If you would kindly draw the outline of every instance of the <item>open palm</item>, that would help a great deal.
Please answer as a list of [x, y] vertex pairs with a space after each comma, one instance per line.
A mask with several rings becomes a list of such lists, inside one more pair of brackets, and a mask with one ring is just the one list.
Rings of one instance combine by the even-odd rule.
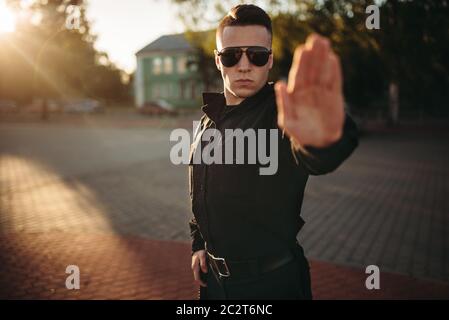
[[297, 47], [295, 51], [292, 66], [289, 73], [288, 84], [279, 81], [275, 87], [278, 110], [278, 126], [285, 131], [292, 141], [294, 146], [299, 148], [309, 146], [320, 148], [328, 146], [335, 142], [341, 137], [345, 115], [344, 110], [344, 102], [342, 88], [342, 75], [339, 59], [330, 47], [330, 42], [325, 38], [314, 34], [309, 36], [304, 46]]

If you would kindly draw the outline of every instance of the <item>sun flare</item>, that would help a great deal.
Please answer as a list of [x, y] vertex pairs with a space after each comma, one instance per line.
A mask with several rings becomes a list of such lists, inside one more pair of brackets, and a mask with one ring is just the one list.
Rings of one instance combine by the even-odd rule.
[[0, 33], [9, 33], [14, 31], [15, 30], [16, 18], [14, 14], [8, 6], [7, 7], [4, 0], [0, 0]]

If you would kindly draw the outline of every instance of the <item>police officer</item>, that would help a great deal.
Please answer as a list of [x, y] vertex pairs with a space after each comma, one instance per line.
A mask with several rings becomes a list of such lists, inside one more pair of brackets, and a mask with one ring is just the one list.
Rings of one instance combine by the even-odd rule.
[[[200, 299], [312, 299], [309, 265], [302, 248], [298, 243], [296, 237], [304, 222], [299, 216], [305, 187], [309, 175], [319, 175], [333, 171], [351, 154], [358, 144], [357, 129], [353, 120], [345, 113], [340, 62], [327, 39], [314, 34], [309, 36], [305, 44], [296, 48], [287, 83], [279, 82], [274, 86], [268, 82], [268, 74], [273, 64], [271, 20], [264, 10], [254, 5], [237, 5], [223, 18], [216, 31], [215, 62], [223, 77], [224, 93], [203, 93], [204, 105], [202, 109], [204, 114], [196, 131], [190, 153], [190, 192], [193, 216], [189, 223], [192, 237], [192, 269], [195, 280], [200, 286]], [[265, 129], [275, 129], [279, 134], [276, 139], [278, 168], [275, 174], [260, 175], [260, 163], [228, 164], [193, 161], [215, 139], [203, 139], [203, 135], [209, 128], [224, 134], [226, 129], [258, 130]], [[245, 148], [246, 160], [249, 156]]]

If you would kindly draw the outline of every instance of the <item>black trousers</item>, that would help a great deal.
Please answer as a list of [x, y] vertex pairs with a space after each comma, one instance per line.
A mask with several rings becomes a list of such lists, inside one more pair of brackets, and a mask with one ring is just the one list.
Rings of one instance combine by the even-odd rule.
[[301, 246], [297, 244], [295, 259], [288, 263], [272, 271], [248, 279], [236, 281], [232, 277], [217, 279], [209, 265], [208, 269], [208, 273], [203, 275], [203, 279], [207, 281], [207, 287], [200, 287], [200, 300], [247, 300], [251, 299], [270, 300], [282, 299], [289, 300], [308, 300], [312, 299], [310, 272], [309, 264], [305, 256]]

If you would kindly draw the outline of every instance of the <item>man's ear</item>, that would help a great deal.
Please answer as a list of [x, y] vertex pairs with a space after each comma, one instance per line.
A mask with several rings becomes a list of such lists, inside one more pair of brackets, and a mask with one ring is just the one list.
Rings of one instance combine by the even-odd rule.
[[274, 53], [272, 52], [269, 59], [269, 69], [272, 69], [273, 64], [274, 60]]
[[221, 71], [221, 64], [219, 58], [219, 57], [215, 52], [214, 56], [215, 54], [215, 63], [218, 70]]

